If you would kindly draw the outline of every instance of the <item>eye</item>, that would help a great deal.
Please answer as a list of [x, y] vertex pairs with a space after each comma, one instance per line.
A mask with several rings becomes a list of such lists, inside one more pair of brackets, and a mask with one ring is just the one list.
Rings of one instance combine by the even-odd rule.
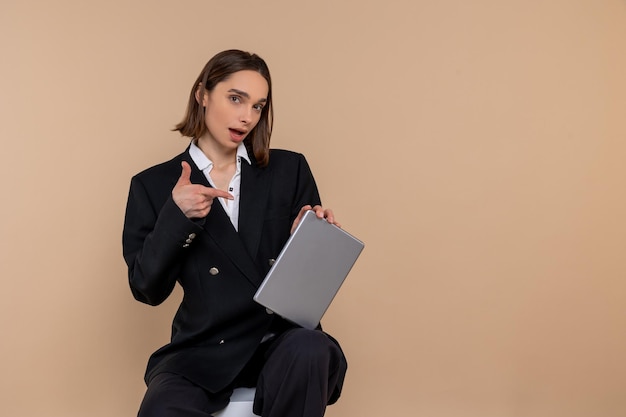
[[257, 104], [252, 107], [258, 112], [262, 112], [262, 111], [264, 107], [262, 104]]
[[230, 97], [229, 95], [229, 100], [234, 103], [239, 103], [241, 102], [241, 98], [240, 97], [235, 95], [231, 95]]

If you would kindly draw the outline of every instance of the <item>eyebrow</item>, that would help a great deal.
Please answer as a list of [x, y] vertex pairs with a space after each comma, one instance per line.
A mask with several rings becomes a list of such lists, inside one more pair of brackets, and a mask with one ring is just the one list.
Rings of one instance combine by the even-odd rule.
[[[233, 89], [228, 90], [228, 92], [232, 92], [240, 95], [249, 99], [250, 97], [250, 96], [247, 92], [233, 88]], [[267, 102], [267, 100], [266, 98], [263, 98], [259, 99], [259, 102]]]

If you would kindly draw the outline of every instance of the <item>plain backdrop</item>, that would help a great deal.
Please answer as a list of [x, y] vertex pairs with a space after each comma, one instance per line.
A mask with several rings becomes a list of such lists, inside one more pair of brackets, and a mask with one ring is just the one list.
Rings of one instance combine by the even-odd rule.
[[276, 120], [272, 146], [305, 153], [314, 172], [326, 207], [332, 207], [344, 228], [365, 241], [367, 247], [324, 319], [324, 327], [342, 342], [350, 365], [342, 400], [328, 409], [327, 416], [531, 417], [626, 416], [626, 221], [626, 53], [626, 2], [622, 0], [272, 1], [153, 1], [3, 0], [0, 4], [0, 190], [3, 198], [0, 207], [0, 416], [92, 417], [135, 415], [145, 388], [142, 379], [148, 355], [167, 341], [180, 290], [159, 308], [145, 306], [132, 299], [121, 254], [121, 232], [130, 176], [182, 151], [188, 142], [170, 130], [183, 116], [190, 87], [206, 60], [223, 49], [236, 48], [257, 52], [268, 61], [274, 81]]

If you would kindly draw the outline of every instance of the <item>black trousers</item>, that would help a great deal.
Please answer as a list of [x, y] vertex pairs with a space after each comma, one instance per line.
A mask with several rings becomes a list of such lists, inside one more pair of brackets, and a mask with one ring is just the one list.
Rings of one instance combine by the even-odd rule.
[[322, 331], [294, 328], [285, 332], [272, 341], [262, 344], [244, 370], [227, 390], [216, 394], [211, 394], [180, 375], [168, 373], [159, 374], [151, 380], [139, 411], [138, 417], [207, 417], [227, 406], [233, 388], [244, 386], [257, 386], [253, 409], [254, 413], [266, 417], [322, 417], [328, 404], [336, 401], [340, 393], [347, 368], [347, 362], [338, 344]]

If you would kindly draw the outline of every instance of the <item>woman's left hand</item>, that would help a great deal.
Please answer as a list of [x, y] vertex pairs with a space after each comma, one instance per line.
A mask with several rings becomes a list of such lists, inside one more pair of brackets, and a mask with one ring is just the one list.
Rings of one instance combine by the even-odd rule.
[[331, 209], [324, 209], [322, 206], [318, 205], [312, 207], [311, 205], [306, 205], [301, 208], [299, 213], [294, 221], [291, 229], [291, 233], [293, 233], [300, 222], [306, 211], [313, 210], [318, 218], [324, 218], [329, 223], [333, 224], [338, 227], [342, 226], [335, 220], [333, 212]]

